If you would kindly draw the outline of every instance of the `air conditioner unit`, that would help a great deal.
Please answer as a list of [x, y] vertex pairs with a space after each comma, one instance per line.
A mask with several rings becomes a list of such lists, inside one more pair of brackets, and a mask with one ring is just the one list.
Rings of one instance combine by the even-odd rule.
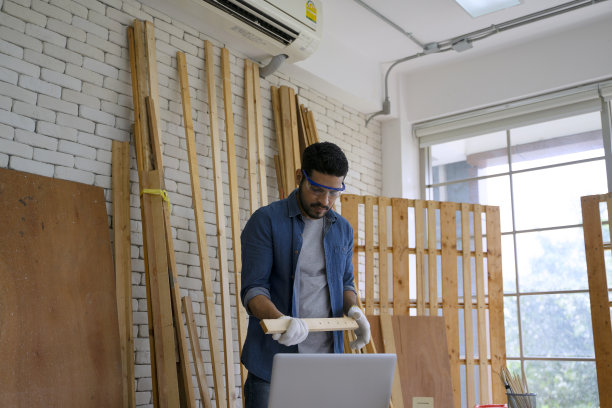
[[250, 57], [261, 60], [265, 58], [283, 54], [287, 56], [287, 62], [295, 62], [305, 59], [315, 51], [321, 39], [322, 25], [322, 9], [321, 0], [155, 0], [139, 0], [144, 4], [160, 11], [172, 18], [177, 22], [182, 22], [244, 53]]

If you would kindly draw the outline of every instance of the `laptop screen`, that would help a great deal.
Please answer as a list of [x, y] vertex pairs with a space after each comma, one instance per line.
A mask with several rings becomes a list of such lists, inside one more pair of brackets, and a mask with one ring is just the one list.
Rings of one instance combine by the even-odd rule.
[[302, 408], [323, 407], [346, 408], [388, 408], [391, 392], [396, 359], [396, 354], [276, 354], [273, 361], [269, 403], [268, 408]]

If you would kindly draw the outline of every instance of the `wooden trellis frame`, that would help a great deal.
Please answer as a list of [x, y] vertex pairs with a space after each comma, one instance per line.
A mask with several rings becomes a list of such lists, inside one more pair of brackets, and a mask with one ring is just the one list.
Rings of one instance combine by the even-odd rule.
[[[506, 363], [501, 260], [501, 240], [499, 207], [469, 204], [354, 195], [345, 194], [341, 199], [341, 212], [354, 228], [354, 244], [353, 261], [356, 286], [364, 300], [365, 314], [435, 316], [441, 315], [445, 317], [455, 407], [461, 407], [461, 372], [464, 367], [466, 377], [464, 393], [468, 407], [476, 403], [476, 367], [487, 367], [479, 372], [479, 404], [506, 401], [505, 390], [497, 375]], [[460, 320], [464, 330], [464, 349], [460, 344]], [[463, 274], [463, 270], [469, 270], [470, 274]], [[477, 327], [475, 339], [474, 321]], [[461, 356], [460, 349], [466, 350]]]
[[600, 405], [602, 407], [612, 406], [612, 389], [610, 385], [612, 381], [612, 335], [610, 311], [612, 305], [609, 294], [611, 289], [607, 281], [605, 259], [605, 251], [612, 250], [609, 233], [605, 243], [600, 208], [600, 203], [606, 203], [608, 219], [608, 228], [610, 228], [610, 221], [612, 213], [612, 193], [601, 195], [594, 195], [581, 197], [584, 236], [590, 299], [596, 366]]

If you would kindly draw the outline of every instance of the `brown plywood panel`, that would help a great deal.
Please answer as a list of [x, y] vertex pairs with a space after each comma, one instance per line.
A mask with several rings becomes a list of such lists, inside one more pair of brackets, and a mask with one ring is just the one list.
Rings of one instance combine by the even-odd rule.
[[0, 407], [117, 407], [122, 405], [121, 365], [114, 275], [104, 194], [101, 188], [8, 170], [0, 169], [0, 298], [0, 360], [6, 369], [0, 370]]
[[[444, 318], [435, 316], [391, 316], [402, 389], [404, 408], [413, 408], [412, 402], [414, 397], [434, 397], [434, 407], [453, 407], [453, 395], [450, 374], [450, 365], [447, 346]], [[384, 350], [381, 332], [380, 316], [367, 315], [368, 319], [371, 325], [372, 338], [377, 350]]]

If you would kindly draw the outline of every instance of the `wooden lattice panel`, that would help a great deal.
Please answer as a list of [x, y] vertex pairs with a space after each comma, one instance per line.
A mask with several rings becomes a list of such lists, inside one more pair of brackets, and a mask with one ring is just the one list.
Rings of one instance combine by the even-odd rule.
[[[612, 343], [611, 310], [612, 304], [609, 295], [611, 289], [607, 281], [605, 259], [606, 250], [609, 256], [612, 248], [609, 231], [612, 208], [612, 192], [604, 195], [595, 195], [582, 197], [581, 199], [587, 267], [595, 354], [600, 406], [605, 407], [612, 407], [612, 389], [610, 385], [612, 381]], [[604, 242], [604, 229], [601, 218], [600, 203], [607, 207], [608, 223], [607, 242]]]
[[354, 247], [353, 260], [355, 280], [367, 314], [383, 314], [429, 316], [444, 316], [445, 320], [455, 407], [461, 407], [461, 371], [463, 366], [466, 378], [464, 394], [468, 406], [474, 406], [475, 402], [485, 403], [505, 401], [505, 391], [497, 376], [505, 362], [505, 341], [501, 260], [501, 241], [499, 207], [445, 202], [351, 195], [341, 197], [341, 212], [354, 228]]

